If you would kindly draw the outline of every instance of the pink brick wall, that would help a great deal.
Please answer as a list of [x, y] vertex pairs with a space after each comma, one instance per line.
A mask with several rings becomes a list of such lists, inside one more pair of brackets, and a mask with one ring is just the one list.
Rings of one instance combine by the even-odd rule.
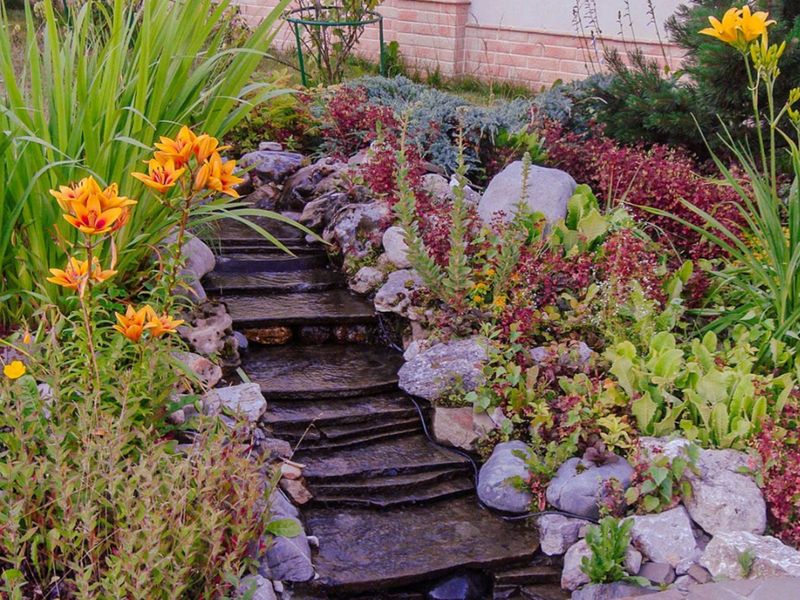
[[[438, 68], [443, 76], [468, 75], [491, 81], [507, 80], [537, 89], [559, 80], [567, 81], [583, 77], [602, 69], [602, 52], [592, 40], [573, 35], [500, 26], [483, 26], [470, 21], [470, 0], [386, 0], [379, 10], [385, 17], [384, 25], [386, 42], [398, 41], [401, 52], [409, 67], [423, 71]], [[659, 44], [639, 43], [638, 47], [647, 55], [676, 69], [682, 58], [679, 49], [673, 46], [665, 46], [666, 62]], [[255, 22], [264, 17], [276, 4], [276, 0], [234, 0], [248, 19]], [[378, 29], [372, 25], [366, 31], [359, 50], [363, 54], [376, 59], [378, 46]], [[276, 39], [277, 45], [285, 49], [294, 49], [294, 38], [290, 29], [285, 25]], [[620, 40], [604, 40], [606, 45], [626, 49]]]

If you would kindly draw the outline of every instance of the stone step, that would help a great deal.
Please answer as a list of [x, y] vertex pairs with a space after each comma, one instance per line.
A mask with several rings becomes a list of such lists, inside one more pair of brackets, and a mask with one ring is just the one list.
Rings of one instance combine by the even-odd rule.
[[296, 400], [274, 400], [269, 403], [269, 409], [262, 419], [263, 422], [276, 428], [283, 427], [295, 427], [303, 429], [313, 423], [320, 426], [337, 424], [360, 423], [389, 418], [406, 418], [418, 416], [416, 409], [406, 395], [401, 392], [393, 392], [385, 394], [339, 399], [327, 401], [317, 400], [310, 402], [300, 402]]
[[260, 385], [263, 393], [268, 400], [342, 398], [387, 392], [396, 389], [398, 371], [403, 362], [402, 355], [385, 347], [355, 344], [343, 345], [325, 344], [317, 346], [292, 345], [267, 347], [254, 347], [249, 351], [244, 368], [249, 378]]
[[344, 436], [332, 439], [322, 438], [315, 440], [311, 440], [304, 438], [302, 442], [298, 442], [298, 451], [313, 453], [315, 458], [325, 454], [345, 449], [364, 446], [368, 444], [395, 439], [417, 434], [422, 430], [418, 421], [412, 421], [404, 425], [396, 425], [384, 427], [376, 427], [374, 431], [367, 431], [347, 437]]
[[383, 441], [344, 450], [328, 456], [314, 456], [305, 451], [296, 452], [295, 460], [307, 464], [303, 474], [312, 484], [318, 482], [332, 482], [355, 478], [388, 477], [455, 468], [470, 469], [472, 465], [465, 457], [432, 444], [424, 435], [419, 434], [394, 440]]
[[494, 572], [494, 580], [496, 585], [526, 585], [559, 583], [562, 571], [562, 560], [542, 555], [538, 557], [530, 564], [500, 571]]
[[352, 477], [347, 479], [331, 481], [316, 481], [312, 486], [314, 490], [324, 494], [336, 494], [354, 496], [364, 496], [376, 491], [389, 491], [394, 489], [405, 490], [413, 490], [422, 488], [469, 474], [467, 465], [461, 464], [454, 465], [428, 471], [383, 477]]
[[320, 577], [311, 586], [331, 593], [358, 592], [376, 592], [440, 577], [459, 569], [488, 569], [529, 562], [538, 550], [538, 537], [535, 528], [528, 528], [524, 524], [503, 521], [479, 507], [474, 494], [427, 504], [398, 507], [379, 511], [362, 508], [341, 509], [312, 507], [304, 512], [308, 534], [318, 536], [320, 545], [313, 562]]
[[475, 488], [473, 480], [469, 476], [463, 475], [456, 478], [446, 479], [426, 485], [412, 488], [392, 487], [383, 486], [368, 492], [355, 495], [339, 490], [333, 491], [321, 490], [317, 487], [312, 487], [314, 505], [335, 506], [357, 506], [378, 509], [383, 509], [413, 504], [428, 503], [473, 493]]
[[281, 273], [323, 268], [330, 264], [327, 255], [321, 252], [294, 256], [280, 252], [273, 253], [269, 252], [261, 252], [259, 253], [231, 253], [217, 257], [215, 269], [216, 273]]
[[493, 592], [493, 600], [569, 600], [571, 593], [561, 589], [560, 584], [554, 583], [549, 584], [538, 584], [521, 586], [517, 585], [495, 585]]
[[251, 294], [243, 295], [226, 295], [222, 297], [234, 322], [234, 327], [241, 329], [299, 325], [341, 325], [371, 323], [376, 319], [373, 304], [364, 298], [358, 297], [344, 289], [333, 289], [325, 291], [309, 293], [300, 292], [262, 295]]
[[[234, 219], [221, 219], [210, 226], [204, 236], [212, 242], [224, 246], [234, 247], [244, 245], [260, 245], [264, 247], [272, 247], [271, 243], [258, 232], [246, 224]], [[258, 225], [283, 243], [288, 244], [294, 243], [299, 245], [305, 241], [306, 233], [302, 230], [290, 224], [260, 216], [247, 217], [249, 221]]]
[[343, 276], [339, 273], [330, 269], [319, 268], [305, 270], [280, 272], [235, 273], [214, 271], [208, 274], [203, 280], [203, 285], [208, 295], [241, 294], [247, 294], [258, 293], [262, 294], [281, 293], [312, 292], [325, 291], [346, 286], [346, 282]]
[[272, 435], [294, 444], [302, 441], [302, 448], [317, 448], [324, 447], [326, 442], [345, 442], [349, 440], [357, 440], [372, 436], [378, 436], [396, 431], [421, 431], [421, 425], [417, 413], [406, 416], [384, 416], [366, 421], [351, 423], [339, 423], [326, 425], [317, 423], [306, 425], [293, 425], [273, 424], [272, 429]]

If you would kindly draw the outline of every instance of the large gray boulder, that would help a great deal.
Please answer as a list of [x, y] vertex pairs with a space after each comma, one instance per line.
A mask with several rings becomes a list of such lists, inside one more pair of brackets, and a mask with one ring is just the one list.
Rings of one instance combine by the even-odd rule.
[[376, 311], [385, 313], [393, 312], [403, 317], [411, 319], [415, 318], [411, 311], [414, 294], [423, 287], [423, 282], [416, 270], [402, 269], [391, 273], [375, 295], [374, 304]]
[[434, 345], [418, 353], [399, 370], [399, 386], [407, 393], [432, 401], [442, 398], [453, 392], [467, 392], [474, 391], [483, 379], [483, 365], [487, 359], [486, 340], [477, 335], [470, 338], [455, 340]]
[[212, 389], [203, 396], [203, 405], [206, 415], [215, 416], [223, 412], [241, 416], [251, 423], [256, 423], [267, 410], [267, 403], [263, 395], [259, 384], [250, 383], [238, 385]]
[[585, 526], [587, 522], [579, 519], [575, 519], [555, 514], [549, 514], [539, 517], [538, 522], [540, 534], [540, 547], [543, 553], [549, 556], [560, 555], [565, 553], [569, 547], [576, 543], [579, 538], [581, 528]]
[[391, 214], [391, 210], [385, 202], [376, 201], [365, 203], [354, 203], [341, 206], [332, 216], [323, 233], [323, 239], [327, 242], [337, 244], [344, 253], [355, 258], [362, 259], [381, 246], [382, 240], [384, 223], [388, 220]]
[[692, 528], [692, 524], [684, 507], [680, 506], [657, 514], [639, 515], [633, 517], [634, 523], [631, 532], [631, 539], [634, 546], [649, 560], [658, 563], [668, 563], [674, 567], [683, 560], [690, 559], [696, 556], [696, 543]]
[[562, 464], [548, 486], [546, 493], [547, 501], [556, 508], [582, 516], [593, 518], [599, 518], [599, 509], [598, 502], [600, 494], [605, 482], [613, 478], [620, 482], [624, 490], [630, 485], [634, 470], [622, 457], [615, 457], [609, 461], [599, 466], [579, 458], [571, 458]]
[[305, 158], [302, 154], [280, 151], [258, 150], [243, 155], [238, 162], [238, 167], [249, 172], [250, 177], [259, 185], [270, 183], [281, 183], [289, 176], [302, 167]]
[[[527, 194], [526, 203], [530, 209], [544, 214], [548, 223], [554, 223], [566, 217], [568, 201], [574, 193], [577, 185], [574, 179], [564, 171], [532, 165], [530, 169], [527, 184]], [[501, 215], [504, 222], [511, 221], [523, 194], [523, 162], [515, 161], [493, 178], [483, 195], [478, 206], [478, 213], [484, 223], [490, 224]]]
[[566, 590], [573, 591], [590, 582], [589, 576], [585, 574], [581, 568], [581, 562], [584, 557], [590, 558], [592, 554], [585, 539], [581, 539], [570, 547], [567, 551], [564, 557], [561, 580], [561, 587]]
[[275, 600], [277, 599], [272, 582], [258, 574], [245, 576], [237, 588], [237, 593], [235, 597], [238, 600], [242, 600], [245, 598], [252, 600]]
[[529, 472], [524, 460], [518, 454], [528, 455], [530, 451], [527, 445], [520, 441], [503, 442], [497, 445], [488, 461], [481, 467], [478, 480], [477, 493], [483, 503], [498, 510], [515, 513], [523, 513], [529, 510], [532, 499], [530, 492], [518, 488], [513, 482], [513, 478], [520, 478], [525, 482], [529, 476]]
[[[784, 544], [773, 536], [760, 536], [744, 531], [722, 532], [713, 537], [700, 558], [700, 564], [704, 567], [716, 578], [738, 579], [772, 577], [786, 575], [800, 578], [800, 552]], [[748, 562], [743, 560], [743, 556], [749, 556]], [[748, 567], [745, 562], [751, 563]]]
[[314, 570], [311, 557], [311, 552], [308, 539], [303, 531], [298, 536], [291, 538], [277, 536], [273, 538], [261, 565], [260, 572], [263, 576], [279, 581], [300, 582], [308, 581], [314, 577]]
[[405, 231], [400, 226], [392, 226], [385, 231], [383, 235], [382, 242], [386, 257], [386, 259], [396, 267], [402, 269], [410, 268], [411, 264], [408, 258], [408, 245], [406, 241]]
[[752, 477], [742, 472], [750, 467], [746, 454], [733, 450], [709, 450], [701, 451], [697, 464], [699, 475], [689, 474], [689, 479], [692, 485], [692, 495], [682, 500], [693, 521], [709, 534], [714, 535], [725, 532], [745, 531], [758, 535], [765, 533], [767, 522], [766, 504], [762, 494]]

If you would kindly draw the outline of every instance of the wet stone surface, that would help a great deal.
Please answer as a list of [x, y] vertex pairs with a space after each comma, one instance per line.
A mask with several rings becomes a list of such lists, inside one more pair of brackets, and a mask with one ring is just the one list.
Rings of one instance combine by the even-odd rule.
[[224, 293], [228, 294], [269, 291], [273, 293], [326, 291], [343, 285], [343, 277], [338, 273], [329, 269], [320, 268], [297, 271], [277, 272], [236, 273], [214, 272], [207, 275], [203, 281], [207, 293], [217, 295]]
[[305, 346], [293, 345], [291, 346], [251, 349], [244, 369], [252, 381], [261, 384], [262, 392], [269, 398], [296, 398], [305, 399], [325, 397], [345, 397], [394, 389], [397, 382], [397, 371], [402, 361], [402, 356], [390, 350], [378, 346], [354, 345], [337, 345]]
[[535, 555], [538, 544], [535, 528], [525, 529], [500, 520], [480, 508], [472, 496], [443, 502], [395, 509], [391, 511], [318, 509], [311, 509], [305, 512], [306, 523], [310, 533], [320, 538], [320, 549], [314, 561], [320, 578], [315, 585], [342, 591], [365, 591], [406, 584], [439, 574], [444, 575], [455, 569], [499, 567], [517, 561], [530, 560]]

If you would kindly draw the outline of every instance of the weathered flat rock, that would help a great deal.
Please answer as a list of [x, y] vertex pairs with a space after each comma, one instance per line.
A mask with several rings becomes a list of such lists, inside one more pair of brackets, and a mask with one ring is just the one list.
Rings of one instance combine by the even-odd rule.
[[285, 272], [321, 268], [326, 267], [329, 263], [328, 257], [323, 253], [302, 254], [293, 256], [285, 253], [265, 252], [246, 252], [242, 253], [233, 253], [217, 256], [215, 271], [219, 273], [246, 273]]
[[[419, 421], [414, 417], [393, 422], [383, 423], [368, 427], [360, 426], [348, 428], [333, 428], [329, 430], [321, 430], [311, 431], [305, 436], [300, 435], [295, 437], [298, 451], [306, 451], [315, 453], [326, 452], [361, 446], [372, 443], [418, 434], [421, 430]], [[282, 438], [291, 439], [279, 432], [275, 434]]]
[[417, 412], [412, 402], [402, 393], [383, 394], [333, 400], [320, 400], [306, 403], [293, 400], [276, 400], [270, 403], [268, 411], [261, 421], [280, 427], [296, 426], [304, 428], [313, 423], [321, 425], [368, 422], [378, 419], [416, 416]]
[[[469, 463], [465, 458], [455, 453], [444, 450], [432, 444], [420, 433], [416, 436], [375, 443], [365, 446], [344, 450], [333, 455], [316, 458], [307, 465], [304, 474], [308, 479], [321, 481], [355, 477], [367, 477], [390, 476], [428, 471], [457, 466], [467, 467]], [[303, 462], [304, 453], [300, 452], [297, 456], [298, 461]]]
[[[207, 237], [212, 241], [217, 240], [223, 245], [262, 244], [266, 247], [273, 245], [258, 232], [251, 227], [234, 219], [222, 219], [213, 225]], [[306, 232], [290, 224], [264, 217], [247, 217], [252, 222], [258, 225], [283, 243], [304, 240]]]
[[245, 370], [252, 381], [258, 383], [267, 399], [305, 399], [347, 397], [388, 391], [394, 388], [397, 382], [397, 371], [403, 360], [401, 355], [384, 347], [364, 345], [331, 345], [314, 346], [280, 346], [255, 348], [250, 351]]
[[352, 477], [345, 479], [330, 481], [315, 481], [312, 485], [313, 490], [322, 494], [343, 494], [353, 496], [360, 496], [368, 494], [374, 491], [399, 490], [408, 491], [422, 488], [465, 475], [469, 477], [473, 488], [474, 483], [465, 463], [432, 470], [384, 477]]
[[229, 295], [222, 297], [237, 329], [267, 327], [279, 325], [338, 325], [373, 322], [375, 316], [371, 303], [343, 289], [335, 289], [322, 292], [257, 295]]
[[381, 509], [411, 504], [416, 504], [436, 501], [472, 493], [474, 489], [473, 481], [469, 476], [462, 474], [461, 476], [413, 488], [389, 487], [381, 487], [358, 494], [351, 494], [346, 491], [332, 490], [322, 490], [313, 486], [314, 497], [313, 502], [318, 505], [333, 506], [360, 506]]
[[297, 271], [275, 272], [236, 273], [212, 271], [203, 280], [203, 285], [209, 295], [216, 295], [250, 293], [259, 292], [263, 294], [325, 291], [343, 286], [344, 280], [341, 274], [329, 269], [318, 268]]
[[441, 576], [456, 568], [486, 568], [527, 562], [535, 556], [538, 546], [536, 530], [523, 524], [504, 521], [481, 509], [473, 497], [447, 500], [422, 506], [411, 506], [382, 511], [362, 509], [341, 510], [329, 509], [311, 509], [305, 512], [308, 533], [319, 537], [320, 545], [314, 564], [320, 577], [316, 584], [335, 591], [376, 591]]

